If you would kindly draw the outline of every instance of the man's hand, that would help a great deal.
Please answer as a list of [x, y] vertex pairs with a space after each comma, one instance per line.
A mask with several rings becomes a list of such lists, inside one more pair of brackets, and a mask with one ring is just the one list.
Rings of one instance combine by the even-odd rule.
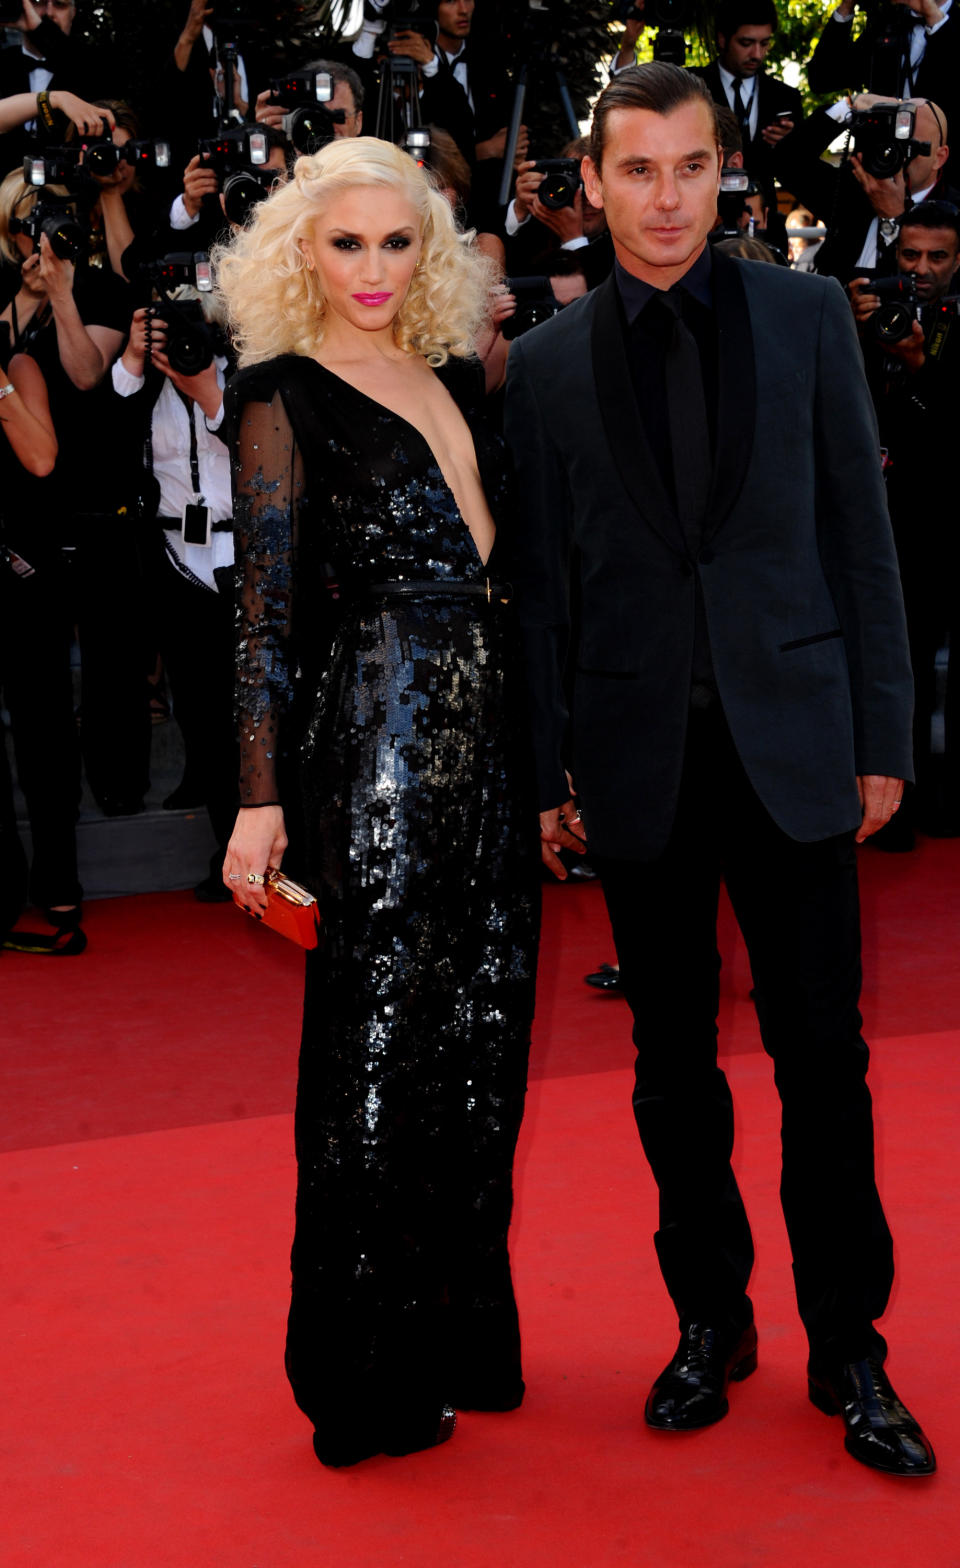
[[763, 139], [768, 145], [773, 146], [777, 144], [794, 129], [794, 121], [790, 119], [778, 119], [763, 127], [761, 133]]
[[545, 206], [535, 194], [532, 203], [532, 214], [534, 218], [553, 232], [562, 245], [571, 239], [584, 237], [583, 210], [584, 192], [579, 188], [571, 205], [555, 209]]
[[903, 170], [888, 178], [878, 179], [863, 169], [861, 153], [854, 153], [849, 162], [854, 175], [866, 194], [878, 217], [899, 218], [904, 211], [906, 206], [906, 184]]
[[880, 296], [871, 292], [872, 280], [865, 277], [858, 277], [851, 280], [848, 286], [853, 312], [858, 325], [864, 325], [880, 306]]
[[392, 55], [401, 55], [411, 58], [419, 65], [428, 65], [434, 58], [435, 52], [433, 46], [423, 34], [414, 30], [405, 30], [395, 34], [387, 43], [387, 50]]
[[285, 115], [290, 111], [281, 103], [274, 102], [272, 89], [266, 88], [258, 94], [255, 105], [255, 119], [258, 124], [263, 124], [276, 129], [281, 129]]
[[198, 153], [190, 159], [183, 176], [183, 204], [190, 217], [197, 217], [204, 196], [217, 194], [219, 190], [219, 180], [215, 169], [202, 161]]
[[54, 309], [58, 302], [72, 297], [75, 273], [74, 263], [67, 259], [62, 259], [56, 255], [46, 234], [41, 234], [40, 242], [38, 277]]
[[857, 785], [862, 811], [862, 823], [855, 836], [855, 843], [863, 843], [867, 838], [880, 830], [898, 810], [902, 800], [904, 783], [903, 779], [872, 775], [857, 776]]
[[514, 207], [517, 220], [522, 221], [533, 213], [533, 203], [537, 189], [545, 176], [535, 170], [535, 160], [525, 160], [519, 165], [514, 194]]
[[23, 0], [21, 16], [15, 21], [5, 24], [22, 32], [32, 32], [40, 25], [42, 18], [30, 0]]
[[63, 113], [77, 128], [83, 134], [96, 136], [109, 135], [116, 123], [112, 111], [87, 103], [72, 93], [57, 88], [48, 94], [50, 107]]
[[475, 156], [478, 161], [493, 159], [503, 159], [506, 149], [508, 133], [508, 128], [504, 126], [490, 138], [475, 144]]
[[187, 18], [174, 50], [174, 57], [177, 68], [183, 73], [187, 70], [193, 47], [201, 36], [204, 26], [213, 13], [213, 7], [207, 5], [207, 0], [191, 0]]
[[895, 0], [895, 3], [902, 4], [918, 15], [922, 17], [925, 26], [929, 28], [934, 26], [944, 19], [944, 13], [935, 0]]
[[557, 853], [563, 848], [583, 855], [586, 849], [585, 830], [575, 802], [571, 797], [563, 806], [540, 814], [541, 855], [543, 863], [558, 880], [567, 880], [567, 872]]
[[923, 328], [919, 321], [914, 321], [909, 335], [897, 342], [884, 345], [888, 354], [902, 361], [910, 374], [914, 374], [922, 368], [925, 362], [925, 338]]

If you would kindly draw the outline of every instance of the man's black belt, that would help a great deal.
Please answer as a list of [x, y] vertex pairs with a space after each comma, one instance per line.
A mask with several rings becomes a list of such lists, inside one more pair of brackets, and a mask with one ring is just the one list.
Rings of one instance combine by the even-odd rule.
[[488, 580], [448, 580], [398, 580], [368, 584], [366, 591], [366, 596], [378, 598], [422, 598], [431, 597], [454, 598], [474, 597], [483, 599], [488, 603], [509, 603], [513, 596], [512, 584]]
[[[182, 517], [175, 517], [157, 516], [156, 522], [165, 530], [181, 532], [183, 525]], [[232, 531], [234, 525], [232, 518], [211, 522], [211, 532], [223, 532]]]

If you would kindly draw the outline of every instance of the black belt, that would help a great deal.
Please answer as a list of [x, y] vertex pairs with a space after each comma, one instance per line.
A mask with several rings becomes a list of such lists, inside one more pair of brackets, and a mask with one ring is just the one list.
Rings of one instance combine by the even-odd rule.
[[380, 598], [437, 597], [453, 598], [474, 597], [482, 598], [488, 603], [509, 603], [513, 596], [512, 584], [485, 580], [479, 581], [435, 580], [399, 580], [369, 584], [366, 590], [367, 596]]
[[[182, 517], [175, 517], [157, 516], [156, 521], [163, 529], [178, 532], [182, 532], [183, 522]], [[232, 518], [211, 522], [211, 532], [222, 532], [233, 531], [233, 522]]]

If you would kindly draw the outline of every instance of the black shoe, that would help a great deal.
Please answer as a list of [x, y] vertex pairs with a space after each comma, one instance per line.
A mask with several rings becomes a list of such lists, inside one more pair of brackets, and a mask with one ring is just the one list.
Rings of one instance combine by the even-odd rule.
[[202, 903], [210, 904], [232, 902], [232, 894], [226, 887], [220, 877], [212, 874], [193, 887], [193, 893], [196, 900]]
[[646, 1402], [645, 1419], [650, 1426], [666, 1430], [691, 1430], [714, 1423], [727, 1414], [729, 1406], [726, 1394], [729, 1381], [742, 1381], [757, 1368], [757, 1332], [752, 1321], [733, 1344], [711, 1327], [694, 1323], [683, 1332], [674, 1358], [655, 1381]]
[[396, 1457], [430, 1448], [446, 1441], [452, 1436], [457, 1422], [457, 1413], [451, 1406], [442, 1406], [439, 1418], [434, 1414], [425, 1421], [403, 1429], [399, 1427], [380, 1437], [374, 1437], [368, 1429], [359, 1425], [353, 1433], [342, 1429], [333, 1437], [323, 1436], [316, 1430], [313, 1439], [314, 1450], [321, 1463], [330, 1468], [345, 1468], [381, 1453]]
[[863, 1360], [844, 1364], [833, 1374], [808, 1367], [808, 1391], [811, 1402], [826, 1415], [842, 1414], [846, 1428], [845, 1448], [863, 1464], [890, 1474], [905, 1476], [931, 1475], [937, 1467], [934, 1453], [920, 1426], [898, 1398], [878, 1358], [870, 1357]]
[[592, 972], [584, 977], [585, 983], [595, 988], [608, 993], [622, 994], [622, 988], [620, 982], [620, 972], [618, 967], [604, 962], [596, 972]]

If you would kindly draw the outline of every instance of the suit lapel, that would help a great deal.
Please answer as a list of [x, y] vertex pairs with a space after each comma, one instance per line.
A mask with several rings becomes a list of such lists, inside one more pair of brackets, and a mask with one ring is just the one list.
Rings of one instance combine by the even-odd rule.
[[591, 351], [597, 399], [611, 451], [621, 478], [639, 513], [672, 549], [685, 551], [679, 520], [662, 481], [639, 412], [625, 348], [623, 320], [618, 302], [615, 274], [611, 273], [606, 281], [596, 289], [591, 329]]
[[716, 450], [712, 487], [703, 533], [704, 540], [719, 527], [735, 503], [743, 484], [751, 457], [756, 417], [756, 378], [752, 327], [741, 262], [714, 251], [712, 258], [715, 307], [718, 333], [718, 398]]

